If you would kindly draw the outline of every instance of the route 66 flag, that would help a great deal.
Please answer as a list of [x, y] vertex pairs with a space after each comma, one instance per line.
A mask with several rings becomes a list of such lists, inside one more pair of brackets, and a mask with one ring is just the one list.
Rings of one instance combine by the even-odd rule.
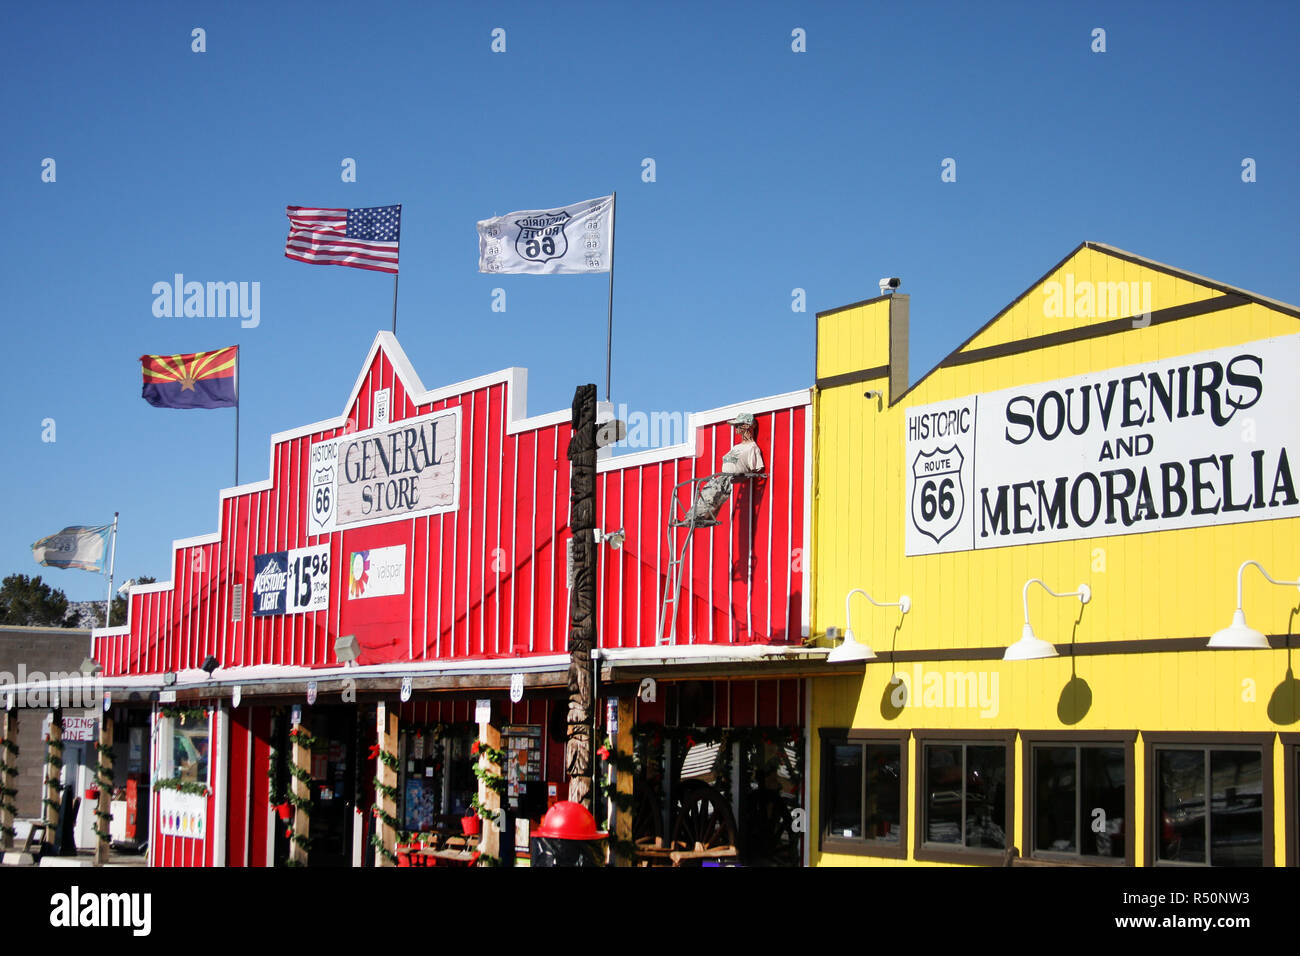
[[529, 274], [580, 274], [609, 272], [614, 222], [613, 196], [606, 196], [555, 209], [519, 211], [478, 222], [479, 252], [479, 272], [486, 273]]

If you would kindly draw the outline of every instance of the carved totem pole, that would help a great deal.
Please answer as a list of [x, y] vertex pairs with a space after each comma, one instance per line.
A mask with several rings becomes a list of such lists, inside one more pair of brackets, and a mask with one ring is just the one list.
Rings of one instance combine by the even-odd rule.
[[577, 387], [572, 408], [573, 431], [568, 451], [571, 468], [572, 589], [570, 595], [568, 706], [568, 730], [565, 761], [569, 782], [568, 799], [592, 809], [592, 749], [591, 745], [593, 701], [591, 653], [596, 641], [596, 560], [594, 534], [596, 510], [596, 386], [591, 384]]

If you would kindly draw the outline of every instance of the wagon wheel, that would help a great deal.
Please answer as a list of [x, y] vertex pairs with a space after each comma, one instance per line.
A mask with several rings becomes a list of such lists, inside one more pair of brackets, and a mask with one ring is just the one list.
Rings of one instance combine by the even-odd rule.
[[662, 843], [663, 831], [663, 822], [659, 802], [652, 788], [648, 786], [637, 790], [633, 809], [632, 836], [638, 847], [655, 845], [656, 841]]
[[747, 797], [742, 823], [745, 839], [745, 856], [749, 865], [795, 866], [797, 841], [793, 826], [793, 818], [787, 803], [777, 792], [761, 788]]
[[736, 845], [736, 830], [730, 806], [721, 794], [711, 786], [701, 785], [686, 790], [681, 797], [674, 826], [672, 843], [675, 848], [693, 850], [698, 846], [707, 850]]

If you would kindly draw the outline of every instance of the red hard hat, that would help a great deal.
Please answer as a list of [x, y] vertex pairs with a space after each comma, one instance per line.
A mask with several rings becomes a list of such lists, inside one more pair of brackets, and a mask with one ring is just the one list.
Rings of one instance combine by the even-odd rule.
[[599, 832], [592, 814], [580, 803], [569, 801], [560, 801], [553, 805], [545, 815], [540, 826], [535, 832], [536, 836], [577, 840], [592, 840], [605, 838], [609, 834]]

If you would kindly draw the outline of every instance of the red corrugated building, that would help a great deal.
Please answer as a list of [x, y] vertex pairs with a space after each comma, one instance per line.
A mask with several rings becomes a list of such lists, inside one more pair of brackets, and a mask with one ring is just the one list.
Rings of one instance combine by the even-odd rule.
[[[514, 368], [426, 390], [392, 334], [379, 333], [339, 416], [272, 436], [269, 479], [221, 491], [216, 532], [174, 542], [171, 581], [132, 589], [127, 626], [95, 631], [95, 654], [116, 704], [151, 708], [154, 793], [149, 821], [153, 865], [267, 865], [295, 855], [292, 828], [310, 837], [309, 865], [354, 865], [373, 858], [367, 843], [386, 815], [409, 833], [445, 831], [480, 791], [470, 750], [486, 728], [500, 735], [507, 756], [505, 804], [521, 819], [536, 818], [551, 796], [565, 799], [564, 726], [567, 704], [569, 594], [566, 561], [570, 505], [570, 410], [527, 417], [525, 369]], [[637, 834], [643, 845], [691, 836], [692, 816], [716, 810], [731, 829], [724, 836], [757, 863], [803, 862], [805, 680], [802, 675], [825, 653], [804, 649], [810, 431], [806, 390], [690, 415], [682, 444], [599, 458], [596, 523], [610, 538], [598, 551], [599, 660], [596, 674], [599, 717], [635, 714]], [[671, 550], [685, 542], [686, 529], [668, 528], [675, 495], [683, 508], [691, 479], [719, 473], [739, 413], [752, 413], [764, 467], [760, 477], [738, 480], [715, 525], [693, 530], [673, 629], [660, 625]], [[308, 829], [289, 808], [273, 809], [293, 786], [289, 762], [297, 754], [310, 778]], [[396, 795], [374, 794], [374, 746], [394, 754]], [[316, 740], [315, 750], [291, 746], [295, 716]]]

